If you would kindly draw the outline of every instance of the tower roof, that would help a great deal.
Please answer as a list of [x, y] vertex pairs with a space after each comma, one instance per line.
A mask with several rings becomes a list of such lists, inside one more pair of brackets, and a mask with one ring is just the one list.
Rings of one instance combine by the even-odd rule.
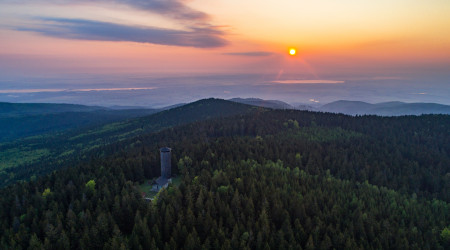
[[171, 152], [171, 148], [167, 147], [162, 147], [164, 148], [160, 148], [160, 152]]

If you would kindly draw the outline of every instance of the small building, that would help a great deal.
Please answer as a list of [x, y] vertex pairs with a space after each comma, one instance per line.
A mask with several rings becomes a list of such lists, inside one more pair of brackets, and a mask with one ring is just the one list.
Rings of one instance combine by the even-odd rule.
[[171, 175], [171, 149], [172, 148], [164, 147], [160, 149], [161, 165], [161, 175], [155, 182], [152, 188], [152, 191], [158, 191], [163, 188], [165, 188], [172, 182]]
[[152, 191], [158, 191], [163, 188], [166, 188], [172, 181], [172, 179], [171, 178], [167, 179], [161, 176], [155, 182], [155, 183], [152, 188]]

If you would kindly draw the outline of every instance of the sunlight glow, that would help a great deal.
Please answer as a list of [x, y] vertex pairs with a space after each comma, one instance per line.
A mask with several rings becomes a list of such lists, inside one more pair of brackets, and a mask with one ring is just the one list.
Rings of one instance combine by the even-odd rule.
[[292, 48], [290, 48], [289, 53], [292, 57], [293, 56], [296, 54], [296, 49]]

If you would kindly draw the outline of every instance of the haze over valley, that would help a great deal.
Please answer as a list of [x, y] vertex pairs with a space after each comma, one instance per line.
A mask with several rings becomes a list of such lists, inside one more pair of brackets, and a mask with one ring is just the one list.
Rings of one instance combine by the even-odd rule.
[[[184, 76], [175, 77], [155, 77], [135, 75], [114, 75], [110, 76], [100, 75], [91, 75], [83, 76], [75, 75], [70, 78], [52, 77], [53, 78], [41, 77], [31, 78], [23, 77], [13, 80], [8, 80], [4, 75], [0, 79], [0, 101], [6, 102], [47, 103], [67, 103], [104, 106], [135, 106], [151, 108], [159, 108], [180, 103], [185, 103], [209, 97], [228, 99], [239, 97], [244, 98], [250, 98], [273, 99], [283, 101], [295, 106], [302, 104], [316, 106], [340, 100], [364, 101], [370, 103], [388, 102], [392, 101], [437, 103], [450, 105], [450, 89], [445, 79], [416, 79], [412, 78], [398, 79], [378, 79], [374, 78], [348, 79], [344, 77], [331, 77], [326, 79], [338, 79], [332, 83], [328, 80], [313, 80], [311, 84], [304, 80], [296, 80], [291, 83], [279, 83], [275, 75], [237, 75]], [[288, 79], [301, 79], [308, 76], [288, 76]]]

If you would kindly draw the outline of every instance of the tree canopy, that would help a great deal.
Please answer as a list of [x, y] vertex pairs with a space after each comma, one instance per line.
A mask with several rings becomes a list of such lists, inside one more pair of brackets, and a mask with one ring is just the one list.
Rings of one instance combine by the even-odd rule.
[[[210, 249], [446, 249], [449, 243], [450, 202], [450, 137], [450, 116], [436, 115], [387, 118], [371, 116], [356, 117], [310, 112], [257, 110], [248, 114], [197, 122], [135, 137], [95, 149], [88, 157], [89, 162], [72, 161], [66, 168], [28, 182], [15, 183], [0, 190], [0, 208], [1, 248], [7, 249]], [[172, 147], [172, 172], [182, 178], [180, 186], [171, 185], [159, 193], [158, 198], [152, 202], [144, 200], [138, 188], [139, 183], [160, 176], [159, 147], [167, 145]]]

